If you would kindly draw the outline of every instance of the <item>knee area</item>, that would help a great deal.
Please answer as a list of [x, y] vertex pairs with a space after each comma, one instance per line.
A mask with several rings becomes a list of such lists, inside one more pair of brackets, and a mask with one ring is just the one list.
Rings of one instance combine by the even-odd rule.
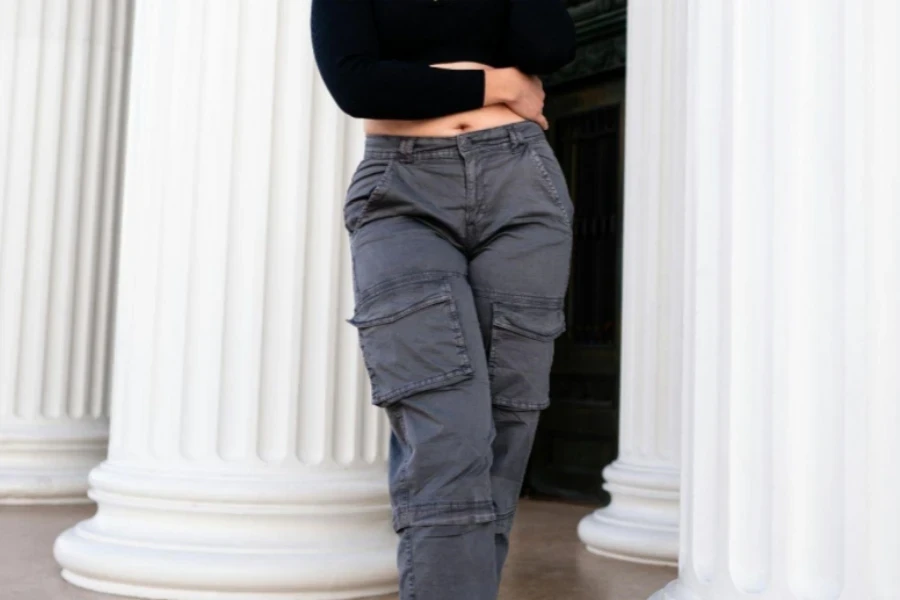
[[506, 471], [509, 466], [521, 466], [524, 471], [524, 464], [527, 460], [535, 439], [541, 414], [541, 410], [511, 410], [505, 407], [495, 406], [493, 410], [493, 417], [496, 441], [492, 445], [493, 459], [496, 464], [494, 469], [500, 468], [500, 474], [515, 479], [519, 478]]
[[494, 430], [490, 425], [490, 414], [485, 414], [484, 419], [488, 421], [476, 423], [461, 418], [457, 418], [442, 422], [429, 422], [425, 419], [406, 419], [409, 448], [408, 472], [413, 479], [412, 483], [418, 491], [435, 495], [452, 494], [452, 490], [464, 486], [479, 489], [488, 482], [493, 459], [491, 446]]
[[394, 499], [394, 522], [397, 529], [407, 526], [469, 525], [493, 520], [495, 516], [491, 491], [491, 451], [488, 443], [474, 443], [457, 435], [445, 434], [407, 447], [402, 466], [396, 470], [391, 486]]

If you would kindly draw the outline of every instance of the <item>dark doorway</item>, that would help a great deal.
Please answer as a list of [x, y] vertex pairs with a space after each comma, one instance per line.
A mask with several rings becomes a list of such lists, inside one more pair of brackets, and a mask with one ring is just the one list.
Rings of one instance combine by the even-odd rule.
[[551, 379], [551, 406], [544, 411], [523, 487], [523, 494], [606, 504], [609, 495], [602, 489], [602, 469], [616, 458], [618, 446], [620, 321], [625, 74], [625, 0], [569, 1], [579, 32], [579, 55], [569, 66], [544, 81], [547, 94], [545, 113], [551, 124], [547, 134], [564, 169], [576, 210], [574, 226], [575, 235], [567, 302], [567, 331], [557, 341]]

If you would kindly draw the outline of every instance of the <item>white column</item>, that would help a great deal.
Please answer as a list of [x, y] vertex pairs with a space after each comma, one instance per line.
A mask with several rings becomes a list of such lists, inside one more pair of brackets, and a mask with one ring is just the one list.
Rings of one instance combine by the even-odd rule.
[[108, 431], [109, 343], [112, 332], [115, 245], [120, 191], [129, 3], [115, 0], [1, 0], [0, 5], [0, 503], [50, 503], [87, 502], [88, 471], [105, 457]]
[[109, 459], [91, 473], [90, 497], [98, 502], [97, 515], [60, 535], [53, 550], [68, 582], [102, 592], [165, 599], [357, 598], [396, 590], [396, 536], [391, 528], [386, 469], [388, 424], [368, 400], [368, 380], [360, 358], [355, 330], [343, 321], [353, 312], [350, 261], [341, 214], [343, 193], [362, 150], [362, 127], [337, 110], [315, 70], [309, 37], [309, 2], [290, 0], [140, 0], [136, 8], [116, 338]]
[[680, 579], [653, 597], [661, 600], [801, 600], [888, 600], [900, 597], [900, 468], [900, 237], [900, 116], [900, 4], [875, 0], [686, 2], [687, 76], [682, 83], [688, 89], [686, 331], [684, 483]]
[[578, 527], [578, 535], [591, 552], [635, 562], [676, 565], [678, 544], [683, 285], [684, 231], [683, 181], [685, 89], [683, 83], [685, 41], [682, 35], [663, 35], [663, 31], [680, 32], [676, 24], [682, 13], [675, 2], [658, 3], [639, 2], [629, 5], [629, 33], [626, 124], [626, 171], [625, 192], [619, 458], [604, 470], [605, 488], [611, 495], [611, 504], [583, 518]]

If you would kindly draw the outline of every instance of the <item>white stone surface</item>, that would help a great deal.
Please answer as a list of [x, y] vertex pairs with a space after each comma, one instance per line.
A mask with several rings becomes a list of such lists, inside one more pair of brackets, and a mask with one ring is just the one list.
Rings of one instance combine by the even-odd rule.
[[[580, 539], [595, 553], [636, 562], [673, 565], [677, 564], [678, 544], [682, 342], [684, 231], [684, 123], [686, 92], [683, 82], [686, 41], [675, 21], [682, 16], [675, 3], [638, 2], [630, 8], [631, 28], [629, 33], [626, 126], [626, 170], [625, 193], [619, 451], [618, 459], [604, 470], [605, 488], [613, 497], [610, 505], [584, 518], [577, 529]], [[663, 36], [662, 31], [671, 31], [675, 35]]]
[[126, 89], [128, 3], [112, 0], [35, 2], [31, 0], [0, 1], [0, 504], [87, 502], [87, 472], [106, 456], [108, 424], [109, 346], [112, 326], [116, 232], [121, 182], [122, 126]]
[[93, 590], [149, 598], [184, 599], [355, 599], [396, 589], [396, 536], [391, 528], [386, 469], [388, 426], [381, 413], [371, 405], [354, 329], [343, 321], [353, 312], [350, 260], [342, 218], [342, 196], [363, 147], [361, 123], [346, 119], [332, 101], [315, 70], [309, 42], [308, 2], [263, 0], [143, 0], [136, 5], [128, 147], [125, 181], [109, 458], [91, 473], [89, 496], [98, 502], [98, 514], [61, 534], [53, 550], [67, 581]]
[[[889, 600], [900, 595], [900, 470], [896, 467], [900, 448], [900, 245], [900, 121], [897, 110], [900, 99], [900, 4], [876, 0], [803, 2], [692, 1], [676, 4], [685, 14], [664, 36], [686, 35], [688, 47], [684, 85], [689, 92], [686, 144], [687, 234], [684, 395], [685, 405], [684, 488], [679, 580], [653, 597], [661, 600], [798, 600], [802, 599]], [[632, 2], [636, 16], [649, 6], [653, 0]]]

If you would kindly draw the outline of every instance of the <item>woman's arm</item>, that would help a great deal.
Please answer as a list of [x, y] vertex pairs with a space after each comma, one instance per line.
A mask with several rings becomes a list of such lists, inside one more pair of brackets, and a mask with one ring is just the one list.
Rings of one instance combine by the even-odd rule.
[[576, 40], [574, 23], [562, 0], [510, 0], [510, 12], [506, 43], [507, 55], [518, 68], [528, 74], [550, 74], [575, 59]]
[[478, 68], [485, 69], [485, 105], [501, 103], [514, 112], [527, 119], [535, 121], [546, 130], [549, 124], [543, 114], [543, 108], [545, 96], [542, 82], [538, 76], [525, 74], [516, 67], [507, 67], [495, 68], [485, 64], [469, 61], [457, 61], [449, 63], [438, 63], [430, 65], [434, 67], [457, 69]]
[[378, 42], [370, 0], [313, 0], [311, 15], [312, 42], [315, 59], [323, 80], [339, 107], [348, 115], [359, 118], [386, 119], [419, 119], [432, 118], [478, 108], [487, 104], [500, 102], [502, 93], [496, 79], [489, 87], [485, 71], [480, 69], [455, 70], [436, 68], [420, 63], [381, 59], [378, 52]]

